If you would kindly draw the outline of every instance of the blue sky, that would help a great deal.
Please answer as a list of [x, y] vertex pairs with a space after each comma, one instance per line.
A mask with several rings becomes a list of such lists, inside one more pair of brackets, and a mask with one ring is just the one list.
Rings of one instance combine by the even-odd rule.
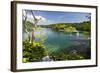
[[[90, 20], [85, 16], [91, 15], [88, 13], [84, 13], [80, 12], [82, 13], [78, 12], [62, 12], [58, 11], [60, 12], [56, 11], [39, 11], [35, 10], [37, 11], [33, 11], [35, 16], [38, 16], [43, 18], [44, 19], [37, 24], [41, 25], [45, 25], [57, 23], [77, 23], [85, 21], [86, 21]], [[29, 12], [31, 11], [28, 11], [28, 15], [30, 16], [33, 15]]]

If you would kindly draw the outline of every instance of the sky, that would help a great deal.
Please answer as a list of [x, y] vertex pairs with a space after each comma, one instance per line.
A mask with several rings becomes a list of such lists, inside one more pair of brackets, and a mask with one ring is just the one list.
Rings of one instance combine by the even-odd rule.
[[[39, 19], [38, 23], [36, 24], [41, 25], [46, 25], [58, 23], [78, 23], [90, 20], [86, 17], [90, 15], [90, 13], [74, 12], [67, 12], [53, 11], [42, 11], [32, 10], [32, 11], [37, 19]], [[34, 23], [34, 19], [30, 10], [26, 10], [26, 12], [24, 9], [23, 11], [23, 15], [26, 16], [27, 16], [27, 20], [33, 23]], [[26, 13], [27, 12], [27, 15], [25, 15]]]

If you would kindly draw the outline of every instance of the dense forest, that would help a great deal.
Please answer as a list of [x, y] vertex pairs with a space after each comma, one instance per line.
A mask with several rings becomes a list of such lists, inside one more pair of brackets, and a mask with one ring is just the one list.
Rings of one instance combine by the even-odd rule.
[[[47, 28], [51, 28], [55, 30], [62, 30], [70, 32], [72, 31], [72, 32], [77, 30], [80, 31], [86, 31], [90, 32], [91, 30], [91, 25], [90, 21], [83, 21], [85, 22], [77, 23], [59, 23], [46, 25], [37, 25], [37, 27]], [[27, 21], [25, 25], [23, 25], [23, 30], [24, 32], [26, 28], [29, 32], [33, 27], [34, 29], [34, 27], [33, 23], [32, 23], [28, 21]], [[23, 20], [23, 22], [24, 22], [24, 21]]]
[[91, 25], [90, 21], [83, 21], [85, 22], [77, 23], [59, 23], [47, 25], [40, 25], [41, 27], [50, 28], [57, 30], [69, 30], [67, 29], [71, 30], [70, 29], [74, 30], [83, 31], [91, 31], [91, 27], [90, 29]]

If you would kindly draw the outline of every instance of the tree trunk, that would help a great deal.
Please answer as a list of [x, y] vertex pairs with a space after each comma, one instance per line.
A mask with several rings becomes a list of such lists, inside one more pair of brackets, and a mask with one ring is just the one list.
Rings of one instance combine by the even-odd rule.
[[32, 37], [31, 41], [32, 43], [35, 39], [34, 32], [34, 28], [32, 31]]

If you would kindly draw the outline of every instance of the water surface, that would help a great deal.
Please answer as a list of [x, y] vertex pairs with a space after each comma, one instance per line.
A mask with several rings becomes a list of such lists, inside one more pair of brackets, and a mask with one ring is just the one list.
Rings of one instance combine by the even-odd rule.
[[[66, 53], [70, 52], [74, 50], [76, 50], [80, 52], [86, 53], [88, 51], [87, 48], [89, 46], [90, 42], [90, 36], [89, 35], [85, 35], [83, 30], [83, 32], [77, 32], [79, 33], [73, 32], [74, 33], [59, 31], [55, 31], [49, 28], [44, 28], [40, 30], [35, 30], [35, 40], [38, 41], [40, 39], [44, 39], [44, 44], [46, 48], [47, 51], [48, 49], [49, 53], [56, 52], [62, 52]], [[24, 33], [23, 36], [23, 40], [27, 39], [28, 37], [26, 33]]]

